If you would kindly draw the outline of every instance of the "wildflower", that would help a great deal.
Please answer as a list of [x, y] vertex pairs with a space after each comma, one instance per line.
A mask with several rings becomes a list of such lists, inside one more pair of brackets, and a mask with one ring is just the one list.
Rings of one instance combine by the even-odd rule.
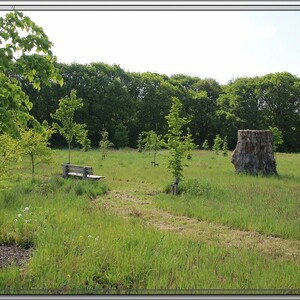
[[99, 239], [98, 235], [95, 239], [95, 241], [98, 241]]
[[88, 238], [91, 238], [93, 236], [89, 235], [88, 234]]
[[22, 211], [25, 212], [29, 210], [29, 207], [24, 207], [26, 208]]
[[70, 278], [72, 276], [69, 274], [67, 274], [67, 277]]
[[19, 220], [15, 219], [14, 218], [14, 222], [17, 222]]
[[22, 215], [23, 214], [18, 214], [19, 219]]
[[79, 238], [82, 239], [83, 237], [81, 234]]

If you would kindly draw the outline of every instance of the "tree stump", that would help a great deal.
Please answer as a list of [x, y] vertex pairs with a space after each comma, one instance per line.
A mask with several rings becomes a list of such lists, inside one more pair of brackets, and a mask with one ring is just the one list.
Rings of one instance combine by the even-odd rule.
[[236, 172], [240, 173], [242, 172], [256, 175], [260, 173], [264, 175], [277, 175], [276, 163], [273, 151], [273, 136], [271, 131], [259, 130], [238, 130], [238, 139], [236, 147], [232, 155], [232, 162], [235, 166]]

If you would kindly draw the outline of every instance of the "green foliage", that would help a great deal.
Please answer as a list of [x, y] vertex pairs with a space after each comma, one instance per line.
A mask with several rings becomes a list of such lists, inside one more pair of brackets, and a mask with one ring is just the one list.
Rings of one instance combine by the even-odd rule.
[[202, 147], [204, 150], [208, 150], [209, 148], [209, 144], [207, 139], [205, 139], [202, 145]]
[[52, 82], [58, 82], [61, 86], [63, 81], [54, 65], [56, 58], [51, 51], [52, 44], [41, 28], [20, 12], [9, 12], [5, 17], [0, 17], [0, 67], [0, 83], [1, 87], [0, 98], [2, 108], [0, 114], [0, 133], [6, 132], [17, 137], [20, 124], [26, 124], [28, 120], [33, 119], [28, 112], [32, 109], [32, 104], [23, 89], [24, 85], [20, 83], [21, 79], [27, 83], [32, 84], [33, 88], [39, 90], [42, 83], [48, 85]]
[[228, 154], [228, 148], [227, 137], [228, 136], [224, 137], [223, 141], [222, 152], [223, 156], [227, 156]]
[[190, 123], [188, 119], [180, 116], [182, 105], [180, 101], [177, 97], [172, 97], [172, 105], [169, 113], [166, 117], [168, 124], [168, 132], [166, 135], [167, 142], [166, 143], [167, 148], [170, 150], [169, 164], [168, 166], [174, 178], [179, 181], [183, 178], [183, 163], [182, 161], [184, 157], [194, 146], [190, 135], [184, 136], [182, 127], [188, 123]]
[[[299, 171], [296, 163], [300, 156], [296, 154], [279, 154], [278, 163], [284, 176], [280, 178], [237, 176], [225, 157], [220, 156], [213, 159], [203, 151], [193, 151], [193, 166], [187, 170], [186, 178], [181, 186], [182, 192], [176, 201], [168, 195], [147, 196], [149, 185], [151, 190], [159, 191], [167, 170], [162, 169], [159, 173], [141, 163], [148, 158], [131, 150], [113, 152], [109, 164], [101, 163], [110, 185], [126, 195], [131, 188], [136, 192], [131, 196], [135, 198], [138, 192], [157, 206], [154, 211], [151, 203], [140, 205], [143, 201], [135, 203], [155, 216], [158, 207], [170, 212], [159, 211], [160, 216], [168, 216], [167, 224], [176, 231], [164, 230], [166, 226], [159, 230], [147, 225], [150, 220], [136, 215], [123, 218], [117, 216], [109, 208], [123, 209], [118, 206], [132, 201], [113, 202], [112, 195], [104, 195], [107, 188], [102, 181], [65, 180], [57, 176], [42, 180], [16, 182], [14, 188], [0, 192], [0, 243], [18, 245], [26, 248], [30, 246], [34, 247], [29, 261], [22, 267], [13, 265], [0, 268], [0, 289], [9, 293], [55, 293], [63, 294], [136, 293], [168, 291], [185, 293], [192, 288], [195, 293], [203, 291], [232, 293], [241, 291], [259, 293], [273, 289], [275, 293], [289, 293], [297, 292], [299, 280], [299, 258], [291, 251], [297, 250], [297, 239], [299, 239], [298, 193]], [[75, 150], [74, 160], [78, 162], [82, 160], [89, 164], [99, 161], [99, 151], [84, 153]], [[67, 156], [66, 150], [56, 152], [56, 162], [47, 167], [47, 174], [61, 169], [59, 163], [62, 156]], [[239, 233], [246, 239], [237, 244], [236, 230], [228, 229], [241, 228], [248, 231]], [[217, 230], [210, 236], [206, 231], [214, 226]], [[277, 234], [284, 239], [275, 239], [268, 236]], [[166, 224], [162, 218], [154, 224]], [[167, 163], [167, 153], [162, 153], [162, 157]], [[115, 171], [118, 178], [112, 180]], [[144, 175], [141, 170], [154, 176]], [[277, 248], [280, 243], [286, 248]], [[253, 195], [253, 185], [257, 191]], [[291, 242], [295, 248], [289, 248]]]
[[45, 123], [38, 129], [28, 128], [20, 130], [20, 138], [19, 143], [20, 151], [22, 155], [27, 155], [30, 157], [31, 165], [31, 173], [33, 179], [35, 172], [35, 168], [38, 164], [43, 163], [50, 163], [52, 151], [49, 147], [49, 140], [52, 135], [55, 131]]
[[128, 146], [129, 141], [128, 136], [128, 131], [124, 124], [120, 123], [118, 123], [115, 128], [114, 137], [114, 145], [118, 148], [122, 148]]
[[284, 143], [283, 139], [283, 135], [281, 131], [276, 127], [273, 127], [269, 126], [268, 129], [272, 132], [273, 136], [273, 151], [276, 152], [278, 148], [278, 146]]
[[[42, 85], [39, 94], [24, 83], [24, 89], [30, 96], [30, 101], [34, 104], [32, 112], [39, 121], [46, 119], [50, 122], [49, 114], [56, 106], [55, 100], [70, 94], [71, 89], [76, 87], [78, 96], [84, 98], [84, 109], [80, 111], [80, 118], [87, 126], [92, 146], [98, 147], [99, 133], [103, 126], [110, 132], [112, 141], [116, 147], [120, 148], [125, 145], [136, 149], [139, 132], [154, 130], [157, 134], [166, 135], [168, 126], [165, 117], [169, 112], [171, 105], [171, 96], [177, 96], [183, 103], [182, 114], [190, 120], [189, 127], [195, 143], [200, 147], [206, 138], [212, 147], [215, 135], [227, 136], [228, 149], [234, 149], [236, 143], [237, 129], [258, 129], [265, 130], [269, 126], [276, 127], [283, 133], [284, 143], [278, 146], [279, 151], [300, 151], [300, 142], [298, 135], [300, 126], [299, 103], [298, 99], [300, 94], [300, 78], [285, 72], [250, 78], [238, 78], [222, 86], [212, 79], [203, 79], [186, 75], [175, 75], [170, 77], [152, 73], [130, 73], [115, 65], [111, 66], [103, 63], [94, 63], [83, 65], [74, 63], [70, 65], [64, 64], [58, 64], [65, 83], [63, 88], [54, 85], [51, 89]], [[54, 136], [52, 144], [56, 146], [61, 145], [61, 140]], [[120, 122], [125, 127], [120, 130], [115, 128]]]
[[0, 178], [6, 175], [7, 169], [10, 163], [18, 161], [21, 159], [21, 150], [19, 146], [18, 141], [10, 136], [9, 134], [5, 133], [4, 133], [0, 135], [0, 146], [1, 144], [0, 151]]
[[113, 146], [113, 143], [109, 141], [108, 136], [108, 131], [104, 128], [100, 133], [100, 134], [102, 137], [102, 138], [99, 143], [99, 145], [101, 153], [101, 159], [103, 160], [107, 157], [108, 149]]
[[220, 134], [223, 136], [228, 136], [228, 141], [232, 148], [236, 139], [236, 133], [238, 129], [257, 129], [264, 130], [270, 126], [278, 128], [282, 132], [285, 143], [279, 148], [284, 149], [293, 149], [299, 152], [300, 146], [299, 140], [297, 137], [297, 129], [299, 133], [300, 117], [299, 113], [300, 105], [298, 100], [300, 95], [300, 79], [289, 73], [283, 72], [279, 73], [268, 74], [264, 76], [251, 78], [238, 78], [232, 81], [227, 85], [223, 86], [223, 90], [218, 100], [219, 109], [218, 114], [220, 121]]
[[221, 146], [223, 142], [223, 140], [219, 134], [217, 134], [214, 140], [213, 150], [216, 155], [219, 155], [220, 149], [221, 151]]
[[140, 151], [144, 150], [146, 151], [153, 152], [153, 159], [154, 165], [155, 167], [157, 151], [161, 149], [165, 144], [164, 140], [163, 140], [161, 135], [158, 135], [155, 131], [151, 130], [148, 132], [143, 132], [139, 135], [138, 146]]
[[70, 156], [71, 144], [74, 139], [83, 146], [87, 149], [89, 147], [89, 143], [87, 137], [88, 132], [85, 124], [77, 124], [74, 120], [74, 116], [75, 110], [83, 107], [82, 98], [77, 98], [76, 91], [73, 89], [70, 94], [70, 97], [67, 96], [59, 100], [59, 107], [54, 114], [50, 114], [52, 118], [59, 121], [60, 124], [56, 123], [53, 123], [53, 127], [58, 130], [58, 131], [66, 140], [68, 144], [69, 150], [69, 164], [70, 162]]

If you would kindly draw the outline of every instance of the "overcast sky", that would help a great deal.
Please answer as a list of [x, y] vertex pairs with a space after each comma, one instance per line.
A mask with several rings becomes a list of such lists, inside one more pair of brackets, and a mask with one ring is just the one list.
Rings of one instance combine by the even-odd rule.
[[75, 62], [80, 63], [103, 62], [111, 65], [116, 64], [127, 71], [140, 72], [150, 71], [168, 75], [177, 74], [184, 74], [203, 78], [208, 77], [216, 79], [219, 83], [224, 84], [231, 79], [244, 76], [260, 76], [269, 73], [287, 71], [295, 75], [300, 76], [300, 11], [273, 12], [269, 11], [239, 11], [235, 12], [221, 11], [194, 11], [190, 12], [162, 11], [141, 11], [137, 12], [119, 11], [106, 12], [102, 11], [39, 11], [31, 12], [23, 12], [42, 28], [54, 44], [53, 51], [59, 62], [71, 63]]

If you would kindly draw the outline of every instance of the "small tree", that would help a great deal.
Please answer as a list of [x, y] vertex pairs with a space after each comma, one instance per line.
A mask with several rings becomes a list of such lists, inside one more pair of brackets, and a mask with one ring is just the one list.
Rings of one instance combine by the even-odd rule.
[[157, 151], [159, 151], [165, 144], [163, 140], [161, 135], [157, 135], [157, 133], [152, 130], [151, 130], [147, 132], [142, 132], [139, 136], [139, 140], [138, 142], [140, 149], [144, 150], [149, 151], [149, 153], [153, 152], [153, 161], [152, 161], [154, 168], [156, 165], [156, 159]]
[[106, 129], [102, 129], [104, 130], [100, 131], [100, 134], [102, 137], [101, 141], [99, 143], [100, 150], [102, 154], [101, 158], [102, 158], [103, 161], [106, 158], [108, 151], [109, 148], [113, 146], [113, 143], [109, 141], [108, 137], [108, 133]]
[[84, 106], [81, 98], [77, 98], [76, 94], [76, 90], [72, 89], [70, 95], [70, 97], [66, 96], [67, 97], [59, 99], [59, 107], [54, 114], [50, 114], [52, 118], [59, 121], [61, 124], [53, 123], [54, 128], [56, 128], [61, 135], [65, 138], [68, 144], [69, 154], [69, 164], [70, 162], [70, 156], [71, 144], [75, 137], [77, 142], [83, 146], [88, 145], [87, 132], [85, 124], [78, 124], [74, 122], [74, 111]]
[[221, 151], [221, 146], [223, 141], [219, 134], [217, 134], [214, 140], [213, 150], [217, 156], [218, 154], [219, 156], [220, 149]]
[[79, 132], [78, 133], [75, 138], [77, 142], [81, 145], [82, 145], [82, 150], [85, 152], [89, 151], [91, 148], [91, 142], [88, 138], [88, 130], [84, 129]]
[[192, 160], [192, 156], [191, 151], [197, 147], [193, 142], [192, 135], [190, 132], [190, 128], [187, 128], [187, 133], [184, 137], [184, 142], [186, 146], [186, 158], [190, 160], [191, 158]]
[[183, 177], [183, 164], [182, 160], [191, 147], [192, 142], [191, 138], [183, 135], [182, 127], [190, 121], [184, 117], [180, 117], [180, 113], [182, 108], [182, 104], [177, 97], [172, 97], [172, 104], [169, 115], [166, 116], [167, 121], [168, 125], [168, 132], [166, 135], [167, 141], [166, 145], [170, 152], [169, 163], [168, 167], [171, 171], [175, 181], [173, 192], [174, 194], [178, 194], [177, 186], [179, 182]]
[[204, 150], [208, 150], [209, 148], [209, 144], [207, 139], [205, 139], [202, 145], [202, 147]]
[[8, 133], [5, 133], [0, 135], [0, 146], [1, 144], [0, 151], [0, 178], [4, 176], [5, 175], [10, 162], [14, 162], [20, 160], [21, 158], [21, 154], [19, 145], [17, 140], [11, 137]]
[[228, 154], [228, 149], [227, 136], [225, 136], [223, 140], [222, 152], [223, 156], [227, 156]]
[[19, 142], [20, 147], [22, 155], [27, 155], [30, 157], [31, 167], [31, 173], [33, 179], [35, 172], [35, 167], [39, 164], [43, 162], [45, 163], [49, 163], [51, 158], [52, 151], [49, 147], [49, 140], [54, 131], [53, 129], [49, 127], [47, 123], [43, 123], [39, 130], [31, 128], [24, 129], [20, 129], [20, 134], [21, 138]]
[[276, 153], [278, 146], [279, 145], [283, 144], [284, 140], [283, 141], [283, 136], [282, 131], [280, 131], [277, 127], [273, 127], [269, 126], [268, 129], [272, 132], [273, 136], [273, 152]]
[[146, 132], [144, 131], [138, 135], [137, 146], [138, 152], [142, 152], [144, 150], [145, 142], [145, 134]]

